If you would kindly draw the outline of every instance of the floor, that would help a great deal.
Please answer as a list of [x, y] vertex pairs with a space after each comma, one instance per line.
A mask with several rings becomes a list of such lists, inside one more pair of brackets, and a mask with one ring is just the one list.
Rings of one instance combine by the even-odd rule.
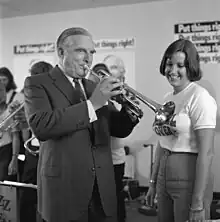
[[155, 222], [157, 221], [157, 217], [155, 216], [147, 216], [138, 212], [138, 208], [141, 206], [138, 202], [134, 201], [135, 202], [128, 203], [126, 204], [127, 212], [127, 221], [125, 222]]
[[[127, 215], [127, 221], [125, 222], [157, 222], [157, 216], [147, 216], [143, 214], [138, 212], [139, 207], [142, 206], [138, 201], [132, 201], [128, 203], [126, 203]], [[216, 222], [220, 222], [220, 205], [219, 203], [217, 204], [213, 204], [211, 208], [211, 212], [212, 220], [209, 221]]]

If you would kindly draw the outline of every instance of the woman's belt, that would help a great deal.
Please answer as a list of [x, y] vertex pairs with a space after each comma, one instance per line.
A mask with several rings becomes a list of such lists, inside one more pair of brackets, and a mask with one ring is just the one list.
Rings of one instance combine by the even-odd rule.
[[175, 155], [182, 154], [193, 155], [197, 156], [199, 154], [197, 153], [189, 152], [185, 152], [181, 151], [181, 152], [176, 151], [172, 151], [165, 148], [162, 148], [166, 156], [167, 155]]

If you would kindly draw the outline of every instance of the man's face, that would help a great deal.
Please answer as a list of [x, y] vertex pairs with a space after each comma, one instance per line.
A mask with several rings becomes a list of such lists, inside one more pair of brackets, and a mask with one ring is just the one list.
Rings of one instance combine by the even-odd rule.
[[91, 66], [93, 59], [93, 55], [95, 52], [93, 39], [89, 36], [81, 35], [73, 35], [75, 36], [70, 36], [66, 38], [63, 54], [59, 56], [61, 60], [61, 64], [64, 68], [65, 74], [69, 75], [70, 77], [83, 78], [85, 77], [88, 71], [88, 70], [85, 69], [85, 65]]
[[108, 58], [105, 62], [105, 63], [109, 70], [112, 76], [116, 77], [117, 78], [122, 81], [124, 81], [125, 77], [125, 67], [123, 61], [120, 59], [115, 57], [112, 57]]

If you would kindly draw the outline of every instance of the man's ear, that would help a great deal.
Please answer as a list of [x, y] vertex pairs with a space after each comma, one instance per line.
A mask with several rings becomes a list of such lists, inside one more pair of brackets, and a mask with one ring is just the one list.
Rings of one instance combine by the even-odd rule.
[[58, 48], [58, 56], [61, 57], [64, 55], [64, 49], [62, 48]]

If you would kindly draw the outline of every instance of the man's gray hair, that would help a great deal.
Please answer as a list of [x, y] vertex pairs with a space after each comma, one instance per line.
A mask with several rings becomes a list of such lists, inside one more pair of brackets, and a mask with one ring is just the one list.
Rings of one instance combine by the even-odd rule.
[[79, 35], [83, 35], [92, 37], [91, 36], [91, 35], [86, 29], [79, 27], [74, 27], [66, 29], [60, 34], [60, 35], [57, 40], [56, 45], [57, 49], [63, 46], [65, 39], [70, 36]]

